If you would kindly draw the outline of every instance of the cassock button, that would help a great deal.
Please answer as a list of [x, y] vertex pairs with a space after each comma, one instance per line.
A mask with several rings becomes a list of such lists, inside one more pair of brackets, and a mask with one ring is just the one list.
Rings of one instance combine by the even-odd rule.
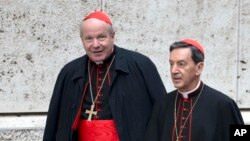
[[96, 104], [101, 104], [103, 102], [99, 101], [96, 101]]
[[98, 71], [99, 74], [104, 73], [103, 71]]
[[187, 128], [184, 126], [179, 127], [182, 129], [183, 128]]

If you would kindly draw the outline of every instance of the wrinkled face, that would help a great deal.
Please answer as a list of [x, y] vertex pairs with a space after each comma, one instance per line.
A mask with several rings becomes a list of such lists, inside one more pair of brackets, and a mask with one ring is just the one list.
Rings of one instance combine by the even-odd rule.
[[170, 53], [170, 60], [169, 58], [170, 66], [170, 70], [172, 81], [175, 87], [181, 91], [184, 92], [190, 91], [194, 89], [197, 85], [199, 81], [201, 72], [202, 72], [203, 66], [203, 62], [197, 63], [196, 65], [192, 59], [192, 55], [191, 50], [190, 48], [175, 48], [177, 49], [173, 49]]
[[85, 21], [81, 24], [81, 36], [83, 45], [86, 52], [90, 59], [91, 60], [95, 62], [101, 62], [108, 58], [111, 54], [113, 52], [114, 44], [114, 39], [115, 33], [111, 33], [109, 29], [110, 29], [110, 25], [100, 20], [98, 20], [93, 18]]

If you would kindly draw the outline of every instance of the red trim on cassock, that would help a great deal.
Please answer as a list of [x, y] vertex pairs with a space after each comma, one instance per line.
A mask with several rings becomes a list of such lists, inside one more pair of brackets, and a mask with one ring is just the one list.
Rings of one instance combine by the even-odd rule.
[[115, 124], [113, 120], [94, 120], [90, 121], [84, 120], [80, 120], [79, 126], [78, 133], [79, 140], [77, 141], [119, 141], [119, 139], [116, 127], [115, 128]]
[[82, 107], [84, 96], [86, 93], [89, 82], [87, 82], [84, 89], [83, 94], [81, 101], [80, 107], [74, 121], [72, 125], [72, 129], [75, 130], [77, 129], [79, 124], [78, 125], [79, 122], [82, 109]]

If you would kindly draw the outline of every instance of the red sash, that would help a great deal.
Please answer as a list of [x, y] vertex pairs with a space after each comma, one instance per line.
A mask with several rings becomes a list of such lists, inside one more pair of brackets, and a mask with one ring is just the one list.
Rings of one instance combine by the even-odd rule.
[[113, 120], [93, 120], [89, 121], [85, 120], [80, 120], [79, 129], [78, 128], [79, 134], [79, 140], [77, 141], [119, 141], [117, 130], [115, 126], [115, 124]]

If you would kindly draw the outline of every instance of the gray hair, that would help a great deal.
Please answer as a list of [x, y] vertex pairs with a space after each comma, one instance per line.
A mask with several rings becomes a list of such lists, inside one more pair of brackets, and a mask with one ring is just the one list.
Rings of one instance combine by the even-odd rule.
[[[80, 37], [82, 37], [82, 33], [84, 29], [83, 26], [84, 21], [83, 20], [80, 24]], [[116, 33], [115, 32], [115, 31], [112, 25], [109, 25], [109, 26], [108, 30], [110, 34]]]

